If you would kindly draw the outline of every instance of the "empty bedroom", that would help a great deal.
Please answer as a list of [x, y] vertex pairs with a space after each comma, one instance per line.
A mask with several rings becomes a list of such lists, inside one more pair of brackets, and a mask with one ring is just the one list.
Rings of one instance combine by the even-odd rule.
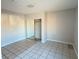
[[1, 51], [2, 59], [78, 59], [78, 0], [1, 0]]

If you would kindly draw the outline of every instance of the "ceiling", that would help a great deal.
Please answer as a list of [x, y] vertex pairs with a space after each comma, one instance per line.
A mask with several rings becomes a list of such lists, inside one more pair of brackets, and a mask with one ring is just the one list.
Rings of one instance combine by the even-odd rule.
[[[50, 11], [57, 11], [67, 9], [76, 8], [78, 3], [78, 1], [76, 0], [1, 0], [1, 8], [5, 10], [8, 10], [14, 12], [26, 14], [29, 13], [41, 12]], [[28, 7], [29, 6], [31, 7]]]

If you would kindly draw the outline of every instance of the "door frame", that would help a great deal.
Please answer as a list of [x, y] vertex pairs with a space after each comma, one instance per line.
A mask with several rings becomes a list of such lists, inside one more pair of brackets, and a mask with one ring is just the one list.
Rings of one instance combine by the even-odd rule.
[[40, 18], [38, 19], [34, 19], [34, 37], [36, 40], [35, 35], [35, 23], [40, 21], [41, 24], [40, 25], [41, 26], [40, 33], [40, 40], [42, 40], [42, 32], [41, 34], [42, 30], [42, 25], [41, 21], [42, 23], [42, 19]]

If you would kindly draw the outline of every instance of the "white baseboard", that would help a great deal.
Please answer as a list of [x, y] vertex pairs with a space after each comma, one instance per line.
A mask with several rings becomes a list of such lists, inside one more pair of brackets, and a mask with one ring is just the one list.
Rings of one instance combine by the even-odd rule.
[[72, 43], [68, 42], [60, 41], [56, 40], [46, 39], [49, 41], [59, 42], [60, 43], [67, 44], [74, 45]]

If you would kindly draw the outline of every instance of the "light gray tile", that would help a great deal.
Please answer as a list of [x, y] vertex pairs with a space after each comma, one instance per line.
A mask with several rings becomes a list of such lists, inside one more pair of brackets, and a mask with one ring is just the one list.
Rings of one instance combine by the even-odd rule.
[[55, 56], [56, 53], [52, 52], [49, 52], [48, 55]]
[[22, 58], [23, 59], [31, 59], [31, 55], [30, 57], [29, 55]]
[[21, 57], [18, 57], [18, 56], [13, 59], [21, 59]]
[[10, 53], [7, 49], [3, 48], [0, 50], [2, 50], [2, 54], [5, 55], [11, 54]]
[[9, 59], [5, 56], [2, 56], [2, 59]]
[[62, 58], [65, 59], [71, 59], [69, 56], [63, 55], [62, 54]]
[[17, 57], [15, 54], [10, 53], [5, 56], [9, 59], [13, 59]]
[[63, 59], [62, 54], [60, 54], [56, 53], [55, 55], [55, 59]]
[[37, 59], [46, 59], [46, 57], [42, 56], [41, 56]]
[[55, 59], [55, 57], [51, 55], [49, 55], [45, 58], [48, 59]]
[[[45, 43], [37, 42], [39, 41], [29, 40], [22, 40], [24, 41], [20, 41], [10, 45], [4, 47], [7, 49], [2, 48], [2, 53], [4, 54], [11, 59], [16, 59], [14, 58], [19, 59], [19, 57], [23, 59], [47, 59], [45, 58], [50, 59], [76, 59], [76, 57], [75, 53], [73, 49], [69, 49], [67, 45], [66, 44], [56, 43], [58, 42], [53, 42], [49, 41]], [[8, 48], [9, 51], [7, 51]], [[3, 58], [5, 58], [4, 56]]]
[[46, 57], [48, 55], [48, 51], [44, 51], [41, 55], [41, 56]]
[[30, 52], [27, 51], [25, 51], [20, 54], [17, 56], [23, 57]]
[[37, 59], [41, 56], [37, 54], [33, 54], [35, 55], [32, 55], [32, 57], [33, 59]]

